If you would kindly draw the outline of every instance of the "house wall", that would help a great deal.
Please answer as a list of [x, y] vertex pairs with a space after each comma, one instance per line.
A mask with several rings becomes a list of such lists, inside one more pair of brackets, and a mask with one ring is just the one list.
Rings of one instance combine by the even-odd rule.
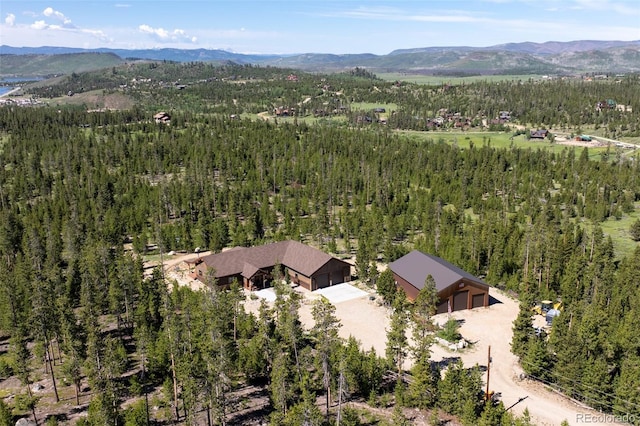
[[[466, 291], [466, 306], [462, 309], [472, 309], [473, 305], [473, 297], [479, 295], [483, 295], [483, 307], [489, 306], [488, 288], [464, 279], [455, 283], [438, 293], [440, 300], [438, 306], [438, 313], [448, 312], [449, 301], [452, 310], [457, 307], [454, 303], [455, 296]], [[408, 282], [394, 273], [394, 277], [397, 287], [403, 289], [408, 299], [413, 302], [418, 296], [419, 290]]]
[[475, 295], [483, 295], [483, 302], [482, 306], [486, 307], [489, 305], [488, 288], [478, 284], [462, 279], [443, 290], [439, 292], [440, 303], [439, 304], [441, 310], [449, 301], [452, 310], [461, 310], [454, 302], [456, 295], [461, 293], [466, 292], [466, 307], [461, 309], [473, 309], [473, 299]]
[[[291, 282], [304, 288], [312, 291], [324, 287], [340, 283], [346, 282], [351, 280], [351, 265], [339, 259], [330, 259], [327, 263], [317, 270], [311, 277], [290, 268], [286, 264], [281, 266], [288, 271], [289, 277]], [[228, 286], [234, 277], [247, 289], [252, 288], [253, 282], [238, 275], [226, 277], [219, 277], [218, 284], [222, 286]], [[194, 271], [195, 276], [202, 281], [206, 280], [207, 268], [206, 263], [202, 262], [195, 266]], [[264, 268], [264, 272], [272, 273], [274, 267]]]
[[[244, 279], [240, 274], [236, 274], [236, 275], [217, 277], [217, 285], [222, 288], [228, 288], [234, 279], [240, 284], [244, 286], [246, 289], [249, 284], [248, 280]], [[207, 266], [203, 261], [194, 266], [194, 277], [203, 282], [207, 281], [206, 280], [207, 274]]]
[[346, 282], [351, 280], [351, 265], [338, 259], [331, 259], [311, 276], [307, 276], [288, 267], [291, 282], [292, 282], [301, 286], [308, 290], [312, 291], [336, 284]]
[[[351, 265], [339, 259], [333, 258], [315, 272], [312, 277], [314, 280], [313, 290], [341, 283], [351, 281]], [[321, 278], [324, 274], [326, 276]]]
[[309, 277], [292, 269], [288, 268], [289, 278], [290, 278], [290, 282], [294, 284], [299, 285], [308, 290], [310, 290], [312, 285], [312, 281], [311, 277]]
[[394, 277], [396, 284], [397, 288], [401, 288], [406, 294], [408, 299], [413, 302], [417, 297], [419, 290], [407, 281], [402, 278], [394, 273]]

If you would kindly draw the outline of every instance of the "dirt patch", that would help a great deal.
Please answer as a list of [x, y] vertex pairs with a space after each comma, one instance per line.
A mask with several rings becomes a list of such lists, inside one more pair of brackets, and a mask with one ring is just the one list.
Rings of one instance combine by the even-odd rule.
[[85, 105], [90, 110], [118, 110], [131, 109], [135, 104], [134, 100], [122, 92], [105, 93], [102, 91], [91, 91], [84, 93], [77, 93], [72, 96], [66, 96], [49, 100], [42, 99], [43, 102], [71, 105]]
[[[432, 348], [432, 360], [445, 365], [456, 359], [461, 359], [466, 367], [477, 365], [481, 368], [486, 384], [486, 370], [488, 358], [488, 349], [491, 345], [490, 390], [500, 394], [505, 407], [512, 407], [511, 411], [519, 415], [527, 408], [535, 425], [558, 425], [565, 419], [572, 425], [577, 425], [581, 415], [598, 413], [580, 406], [568, 399], [561, 396], [539, 383], [525, 379], [516, 357], [509, 351], [512, 334], [512, 323], [519, 311], [519, 303], [502, 292], [492, 288], [489, 292], [493, 302], [490, 307], [454, 312], [450, 315], [461, 323], [460, 331], [463, 337], [472, 343], [471, 347], [456, 352], [436, 344]], [[340, 337], [347, 338], [352, 335], [359, 341], [363, 349], [374, 349], [379, 355], [384, 356], [386, 344], [386, 333], [389, 328], [391, 311], [380, 303], [379, 298], [371, 298], [375, 295], [370, 291], [370, 295], [335, 304], [337, 317], [341, 320]], [[304, 300], [299, 312], [301, 322], [306, 329], [310, 329], [313, 325], [311, 309], [315, 294], [302, 289]], [[248, 299], [245, 303], [247, 311], [256, 312], [261, 301]], [[443, 324], [449, 319], [448, 313], [435, 316], [436, 323]], [[411, 368], [411, 359], [405, 363], [405, 368]]]
[[[561, 396], [538, 382], [526, 380], [516, 358], [510, 351], [510, 344], [512, 336], [512, 324], [519, 311], [519, 305], [517, 301], [497, 289], [490, 288], [491, 303], [489, 307], [454, 312], [450, 315], [461, 323], [460, 332], [465, 339], [472, 343], [471, 347], [456, 352], [438, 345], [432, 345], [432, 360], [445, 365], [452, 360], [461, 359], [466, 367], [477, 365], [482, 369], [485, 382], [489, 345], [491, 349], [490, 390], [500, 394], [505, 407], [511, 407], [510, 411], [520, 415], [527, 408], [535, 425], [559, 425], [565, 418], [570, 425], [578, 425], [581, 418], [586, 414], [597, 415], [598, 413]], [[336, 315], [341, 321], [340, 336], [346, 339], [350, 336], [354, 336], [365, 350], [374, 349], [380, 356], [384, 356], [386, 344], [386, 333], [390, 326], [390, 309], [382, 304], [380, 298], [370, 289], [356, 282], [351, 283], [366, 291], [368, 295], [333, 304], [336, 308]], [[300, 319], [305, 329], [313, 328], [311, 310], [313, 302], [319, 295], [301, 288], [297, 288], [303, 296], [303, 302], [299, 312]], [[247, 295], [244, 305], [246, 310], [257, 314], [261, 299]], [[181, 256], [164, 263], [175, 274], [175, 266], [186, 258]], [[435, 315], [435, 321], [439, 324], [444, 324], [449, 318], [448, 314]], [[407, 360], [404, 368], [411, 368], [411, 360]], [[185, 285], [192, 285], [190, 280], [180, 281]]]

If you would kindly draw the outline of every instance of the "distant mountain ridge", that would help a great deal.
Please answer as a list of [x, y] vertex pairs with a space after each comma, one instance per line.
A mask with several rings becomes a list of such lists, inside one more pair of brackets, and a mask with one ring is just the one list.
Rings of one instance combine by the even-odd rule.
[[[40, 75], [55, 73], [47, 65], [47, 56], [94, 53], [115, 55], [122, 60], [165, 60], [179, 62], [204, 62], [231, 61], [242, 64], [269, 65], [311, 71], [334, 72], [361, 66], [375, 72], [396, 72], [484, 74], [530, 73], [535, 74], [561, 74], [581, 72], [640, 72], [640, 41], [610, 41], [580, 40], [571, 42], [519, 43], [510, 43], [486, 47], [455, 46], [427, 47], [395, 50], [386, 55], [364, 54], [343, 54], [309, 53], [280, 55], [244, 54], [215, 49], [139, 49], [135, 50], [100, 48], [88, 49], [49, 46], [41, 47], [22, 47], [0, 46], [0, 54], [4, 58], [0, 63], [0, 75], [23, 74], [29, 70], [29, 58], [16, 58], [31, 54], [33, 63], [37, 62]], [[77, 65], [84, 71], [91, 64]], [[84, 59], [89, 60], [92, 55], [86, 55]], [[106, 56], [100, 56], [103, 63]]]
[[430, 47], [394, 50], [389, 55], [408, 53], [431, 52], [454, 51], [462, 52], [481, 51], [504, 51], [533, 54], [534, 55], [552, 55], [556, 54], [588, 51], [630, 46], [640, 46], [640, 40], [634, 41], [609, 41], [582, 40], [578, 41], [564, 42], [551, 41], [540, 43], [531, 42], [511, 43], [502, 44], [485, 47], [472, 47], [468, 46], [450, 47]]

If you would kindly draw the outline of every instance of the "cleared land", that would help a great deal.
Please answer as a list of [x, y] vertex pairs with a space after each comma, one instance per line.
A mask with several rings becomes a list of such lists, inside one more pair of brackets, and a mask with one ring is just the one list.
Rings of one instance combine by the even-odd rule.
[[[473, 344], [468, 348], [456, 352], [436, 344], [432, 348], [432, 359], [445, 365], [456, 359], [461, 359], [466, 367], [477, 365], [484, 371], [484, 379], [486, 384], [486, 374], [488, 347], [491, 346], [490, 390], [499, 393], [504, 405], [519, 415], [527, 408], [535, 425], [559, 425], [565, 419], [572, 425], [580, 425], [581, 416], [599, 414], [566, 398], [537, 382], [525, 379], [516, 358], [510, 351], [512, 332], [512, 323], [519, 311], [519, 302], [499, 290], [490, 288], [491, 306], [486, 308], [454, 312], [450, 315], [461, 323], [460, 331], [463, 337]], [[336, 308], [336, 316], [341, 320], [340, 337], [354, 336], [364, 349], [374, 348], [379, 355], [384, 356], [386, 343], [386, 333], [390, 325], [390, 310], [381, 304], [373, 291], [362, 287], [356, 282], [351, 289], [344, 285], [344, 291], [353, 294], [345, 300], [339, 291], [327, 296]], [[189, 278], [180, 267], [182, 261], [195, 258], [195, 254], [177, 256], [167, 259], [165, 264], [170, 278], [176, 279], [181, 285], [188, 285], [194, 289], [200, 288], [196, 281]], [[300, 319], [306, 330], [313, 326], [311, 310], [314, 301], [323, 293], [311, 292], [301, 288], [296, 288], [304, 297], [299, 313]], [[244, 305], [247, 311], [257, 313], [261, 302], [260, 298], [250, 297], [248, 292]], [[446, 314], [435, 315], [435, 322], [442, 325], [450, 317]], [[407, 360], [404, 368], [411, 368], [411, 360]], [[271, 304], [273, 299], [267, 295], [266, 300]], [[615, 424], [603, 422], [598, 424]]]

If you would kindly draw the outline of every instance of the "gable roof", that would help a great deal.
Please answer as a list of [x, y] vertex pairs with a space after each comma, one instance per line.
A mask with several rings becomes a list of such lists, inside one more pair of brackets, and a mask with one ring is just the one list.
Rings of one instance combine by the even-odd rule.
[[433, 278], [438, 292], [444, 290], [453, 284], [463, 279], [488, 287], [488, 285], [478, 278], [456, 266], [436, 256], [431, 255], [415, 250], [393, 262], [388, 266], [394, 273], [408, 282], [419, 290], [423, 288], [426, 277], [430, 274]]
[[236, 248], [220, 253], [206, 256], [201, 259], [208, 268], [212, 268], [216, 271], [215, 276], [219, 277], [230, 276], [240, 274], [244, 277], [250, 278], [260, 269], [272, 267], [279, 263], [283, 266], [309, 277], [333, 258], [330, 255], [319, 250], [296, 241], [289, 240], [264, 245], [246, 248]]

